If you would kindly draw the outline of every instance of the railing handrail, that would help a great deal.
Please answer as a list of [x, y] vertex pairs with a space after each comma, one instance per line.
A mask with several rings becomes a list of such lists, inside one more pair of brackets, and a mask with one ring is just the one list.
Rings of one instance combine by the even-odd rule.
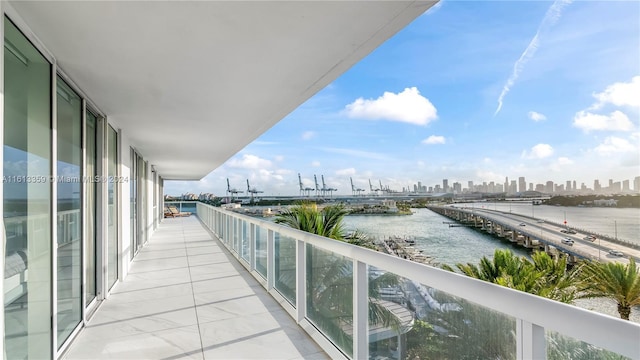
[[279, 233], [283, 235], [381, 269], [434, 288], [504, 314], [574, 338], [618, 353], [631, 358], [640, 358], [640, 324], [638, 324], [534, 295], [475, 279], [427, 265], [413, 262], [383, 253], [286, 227], [278, 224], [200, 203], [197, 205], [207, 207], [226, 215], [231, 216]]

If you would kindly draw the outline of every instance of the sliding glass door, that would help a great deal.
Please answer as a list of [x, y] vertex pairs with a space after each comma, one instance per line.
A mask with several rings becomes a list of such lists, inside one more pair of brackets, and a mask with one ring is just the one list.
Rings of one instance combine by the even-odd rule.
[[3, 193], [5, 244], [4, 302], [5, 320], [5, 359], [50, 359], [52, 352], [52, 331], [51, 316], [52, 300], [51, 267], [52, 263], [51, 210], [52, 185], [50, 181], [51, 161], [52, 69], [50, 64], [14, 25], [9, 19], [4, 18], [4, 123], [3, 166], [4, 178]]
[[97, 207], [98, 181], [98, 168], [101, 163], [98, 156], [98, 118], [91, 111], [86, 111], [86, 151], [85, 174], [88, 180], [84, 182], [85, 186], [85, 209], [86, 213], [85, 232], [85, 249], [84, 253], [85, 259], [85, 306], [87, 306], [96, 298], [97, 294], [98, 274], [97, 269], [98, 250]]
[[57, 197], [57, 238], [56, 275], [57, 299], [56, 304], [57, 332], [57, 344], [59, 349], [82, 319], [82, 236], [81, 197], [82, 136], [82, 123], [83, 115], [81, 98], [58, 75], [57, 82], [57, 106], [56, 111], [57, 129], [56, 134], [57, 164], [57, 177], [56, 181]]
[[107, 134], [106, 138], [107, 144], [107, 173], [108, 177], [107, 186], [107, 205], [108, 209], [107, 220], [107, 278], [109, 289], [115, 284], [118, 278], [118, 247], [117, 243], [118, 239], [118, 204], [117, 199], [118, 195], [117, 162], [118, 164], [117, 153], [117, 132], [111, 126], [107, 126]]

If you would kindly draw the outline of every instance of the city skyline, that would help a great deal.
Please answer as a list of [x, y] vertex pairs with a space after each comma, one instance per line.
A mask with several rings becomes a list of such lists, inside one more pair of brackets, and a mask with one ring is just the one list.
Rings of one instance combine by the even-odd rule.
[[[321, 177], [316, 176], [311, 182], [303, 182], [298, 184], [297, 192], [287, 193], [269, 193], [252, 186], [249, 191], [241, 187], [236, 187], [230, 183], [227, 189], [222, 193], [201, 192], [197, 193], [189, 191], [182, 193], [169, 193], [165, 191], [165, 195], [177, 197], [187, 194], [194, 195], [206, 194], [208, 199], [215, 197], [252, 197], [260, 198], [276, 196], [330, 197], [337, 196], [359, 195], [366, 196], [381, 196], [391, 194], [436, 194], [451, 193], [455, 194], [476, 193], [503, 193], [507, 195], [515, 195], [527, 192], [538, 192], [550, 195], [583, 195], [640, 194], [640, 176], [630, 179], [610, 179], [601, 183], [599, 179], [594, 179], [590, 186], [585, 183], [579, 183], [573, 179], [559, 182], [548, 180], [542, 183], [527, 182], [525, 177], [505, 178], [503, 182], [476, 182], [472, 180], [451, 180], [447, 178], [436, 184], [428, 184], [421, 181], [407, 185], [399, 189], [393, 188], [385, 184], [380, 180], [374, 181], [370, 179], [366, 179], [367, 187], [360, 187], [350, 176], [348, 188], [341, 189], [332, 187], [320, 180], [314, 182]], [[520, 186], [524, 184], [524, 189]]]
[[306, 186], [315, 187], [312, 175], [324, 176], [327, 187], [338, 188], [337, 194], [351, 193], [350, 176], [358, 188], [369, 189], [368, 179], [397, 190], [419, 182], [435, 185], [443, 180], [504, 183], [506, 176], [517, 181], [521, 175], [530, 183], [546, 183], [547, 179], [566, 185], [567, 180], [593, 188], [594, 178], [606, 185], [609, 179], [631, 180], [640, 174], [640, 64], [640, 2], [461, 2], [444, 1], [432, 8], [395, 36], [199, 182], [165, 182], [166, 194], [205, 193], [225, 194], [227, 177], [233, 186], [243, 191], [246, 179], [265, 194], [295, 194], [299, 193], [298, 172]]

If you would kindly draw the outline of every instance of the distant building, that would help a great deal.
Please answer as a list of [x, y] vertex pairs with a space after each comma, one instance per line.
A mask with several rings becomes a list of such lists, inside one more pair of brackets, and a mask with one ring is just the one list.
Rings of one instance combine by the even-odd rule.
[[597, 200], [593, 200], [593, 204], [596, 206], [606, 206], [608, 207], [613, 206], [617, 206], [617, 204], [618, 200], [612, 199], [599, 199]]
[[640, 176], [636, 176], [634, 179], [634, 191], [640, 193]]
[[545, 191], [546, 193], [551, 194], [554, 192], [554, 182], [552, 181], [548, 181], [546, 182]]
[[519, 192], [523, 193], [527, 190], [526, 187], [526, 182], [525, 177], [519, 177], [518, 182], [519, 185], [518, 190]]

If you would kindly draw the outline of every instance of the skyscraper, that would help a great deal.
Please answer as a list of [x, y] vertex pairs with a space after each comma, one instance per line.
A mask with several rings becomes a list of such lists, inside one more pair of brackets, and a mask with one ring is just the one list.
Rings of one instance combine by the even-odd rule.
[[525, 192], [527, 190], [526, 188], [526, 184], [525, 177], [519, 177], [518, 182], [519, 182], [519, 186], [518, 188], [521, 193]]

